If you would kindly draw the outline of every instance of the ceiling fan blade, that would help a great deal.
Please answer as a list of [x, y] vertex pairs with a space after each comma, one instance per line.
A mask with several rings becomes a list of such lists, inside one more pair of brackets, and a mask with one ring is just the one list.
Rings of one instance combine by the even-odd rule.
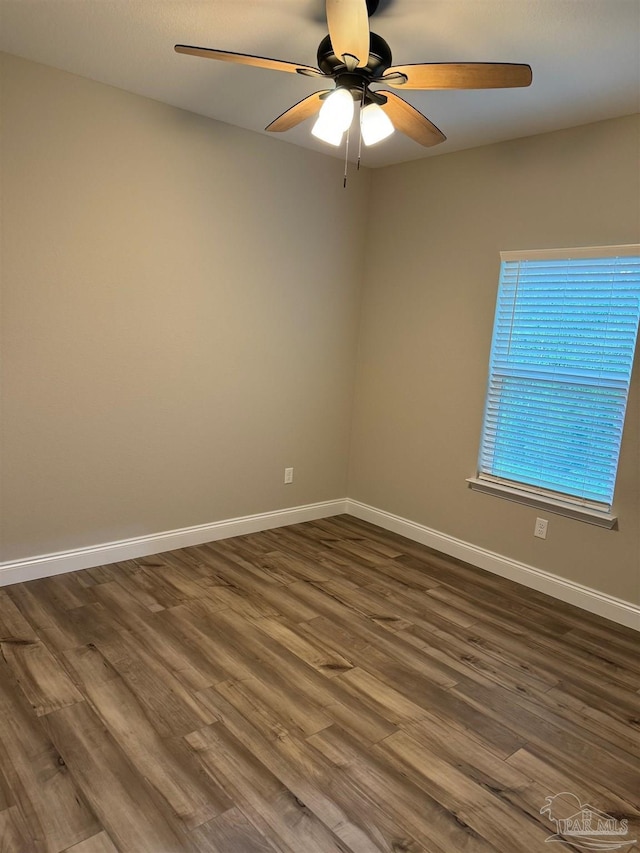
[[[438, 89], [471, 89], [525, 87], [530, 85], [532, 80], [531, 66], [524, 64], [487, 63], [427, 63], [390, 67], [386, 75], [399, 74], [404, 76], [387, 80], [388, 84], [396, 88], [425, 90]], [[386, 81], [386, 76], [382, 76], [382, 81]]]
[[174, 49], [178, 53], [223, 61], [279, 71], [304, 74], [310, 76], [325, 76], [317, 69], [309, 66], [257, 56], [200, 47], [177, 44]]
[[265, 128], [269, 132], [281, 132], [289, 130], [306, 119], [311, 117], [318, 113], [323, 103], [321, 96], [331, 90], [325, 90], [314, 93], [300, 101], [283, 113]]
[[356, 66], [361, 67], [366, 66], [369, 58], [370, 39], [368, 13], [366, 0], [326, 0], [326, 6], [327, 22], [332, 46], [337, 58], [352, 57], [357, 59]]
[[387, 99], [386, 103], [380, 106], [392, 122], [395, 128], [423, 146], [430, 147], [445, 141], [446, 137], [438, 128], [421, 113], [406, 101], [393, 93], [388, 91], [378, 93], [384, 95]]

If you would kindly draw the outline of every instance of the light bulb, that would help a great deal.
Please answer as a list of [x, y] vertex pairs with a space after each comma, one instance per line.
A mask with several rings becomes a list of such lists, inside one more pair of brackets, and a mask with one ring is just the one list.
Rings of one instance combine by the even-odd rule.
[[360, 115], [362, 139], [367, 146], [373, 145], [381, 141], [391, 135], [394, 131], [394, 127], [391, 121], [379, 105], [372, 103], [363, 108]]
[[343, 134], [351, 125], [354, 113], [354, 102], [353, 97], [347, 89], [337, 88], [325, 99], [316, 122], [312, 130], [313, 135], [333, 145], [339, 145]]

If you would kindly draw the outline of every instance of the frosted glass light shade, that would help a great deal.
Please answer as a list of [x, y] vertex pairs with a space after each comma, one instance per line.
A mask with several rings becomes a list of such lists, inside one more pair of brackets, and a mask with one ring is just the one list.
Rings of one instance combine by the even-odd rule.
[[339, 145], [343, 134], [350, 126], [354, 116], [354, 102], [353, 97], [347, 89], [337, 88], [325, 99], [317, 120], [312, 130], [312, 134], [318, 138], [333, 145]]
[[373, 145], [381, 141], [391, 135], [394, 131], [394, 127], [391, 121], [378, 104], [372, 103], [363, 108], [360, 115], [362, 139], [367, 146]]
[[340, 146], [344, 134], [342, 130], [335, 128], [329, 121], [324, 121], [319, 116], [311, 131], [314, 136], [322, 141], [335, 146]]

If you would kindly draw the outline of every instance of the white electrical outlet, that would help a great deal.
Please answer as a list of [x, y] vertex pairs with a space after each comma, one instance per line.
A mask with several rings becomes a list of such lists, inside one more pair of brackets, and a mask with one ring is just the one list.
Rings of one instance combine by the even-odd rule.
[[536, 520], [534, 530], [534, 536], [542, 539], [546, 539], [547, 534], [548, 520], [537, 517]]
[[292, 466], [285, 469], [284, 474], [284, 483], [289, 484], [293, 483], [293, 474], [294, 470]]

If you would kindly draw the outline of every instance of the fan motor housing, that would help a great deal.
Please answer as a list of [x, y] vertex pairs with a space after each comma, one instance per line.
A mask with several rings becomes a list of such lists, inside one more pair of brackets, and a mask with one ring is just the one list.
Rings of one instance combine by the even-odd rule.
[[[392, 55], [389, 46], [385, 40], [374, 32], [370, 32], [370, 49], [369, 58], [366, 66], [357, 68], [351, 73], [359, 78], [360, 82], [359, 89], [363, 83], [382, 76], [387, 69], [392, 65]], [[317, 60], [318, 66], [323, 73], [334, 77], [344, 71], [345, 67], [343, 60], [337, 57], [333, 49], [329, 34], [320, 43], [317, 53]]]

